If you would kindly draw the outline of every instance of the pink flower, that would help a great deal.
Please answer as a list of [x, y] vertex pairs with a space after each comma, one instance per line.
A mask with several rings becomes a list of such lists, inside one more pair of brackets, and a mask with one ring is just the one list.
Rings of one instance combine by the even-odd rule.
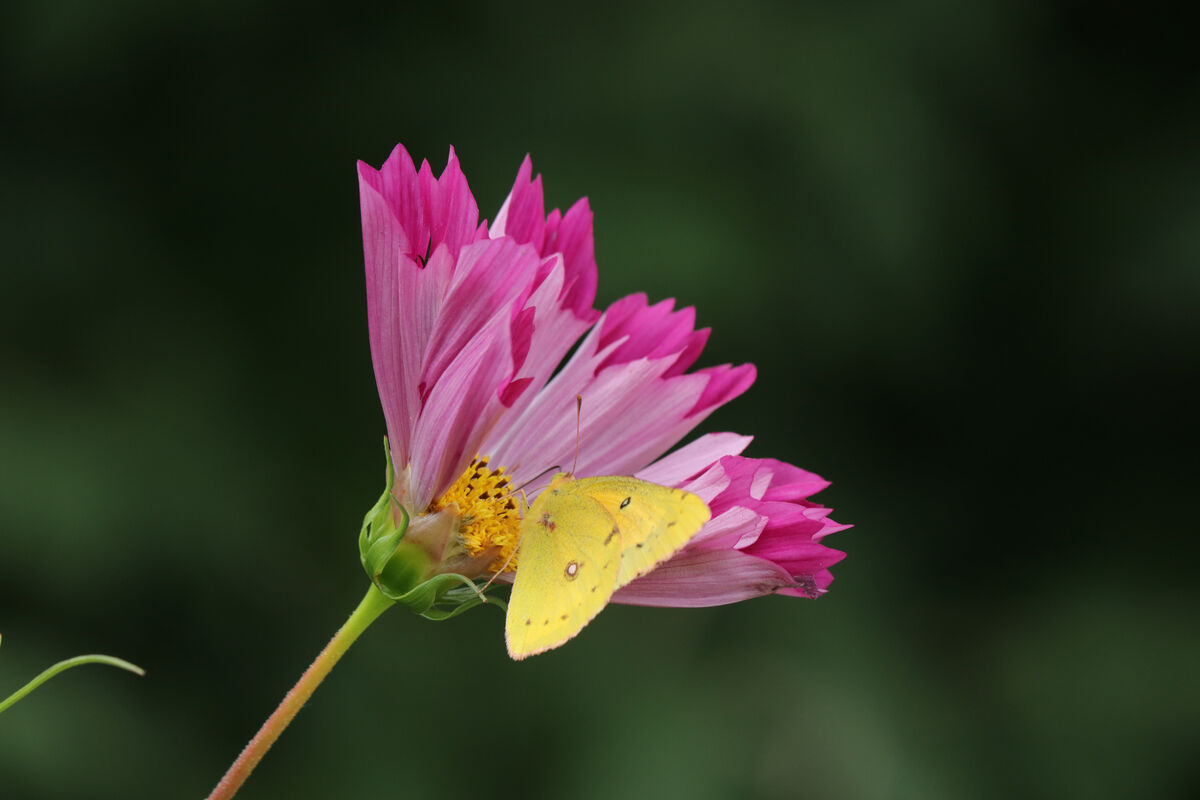
[[[479, 571], [500, 569], [516, 547], [519, 524], [508, 494], [521, 485], [532, 500], [556, 470], [568, 469], [579, 450], [575, 476], [626, 474], [691, 491], [708, 502], [713, 517], [681, 552], [617, 592], [615, 602], [667, 606], [712, 606], [770, 593], [815, 597], [833, 580], [827, 568], [844, 555], [819, 543], [826, 534], [843, 529], [806, 498], [828, 485], [815, 475], [779, 461], [740, 457], [751, 438], [728, 433], [706, 435], [663, 457], [713, 410], [747, 390], [756, 375], [752, 365], [692, 368], [710, 333], [696, 328], [693, 308], [675, 309], [672, 299], [650, 305], [644, 295], [626, 296], [601, 313], [593, 308], [597, 281], [590, 208], [583, 198], [564, 213], [544, 210], [541, 176], [534, 177], [528, 156], [492, 225], [482, 221], [453, 149], [439, 179], [424, 161], [418, 170], [400, 145], [379, 170], [359, 162], [370, 342], [396, 479], [392, 494], [413, 520], [413, 535], [437, 541], [435, 557], [463, 572], [463, 547]], [[577, 419], [576, 397], [584, 399]]]

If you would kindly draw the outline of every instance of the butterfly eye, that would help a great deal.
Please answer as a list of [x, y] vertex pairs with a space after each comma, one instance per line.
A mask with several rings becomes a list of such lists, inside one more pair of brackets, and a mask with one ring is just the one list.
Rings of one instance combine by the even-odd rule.
[[631, 503], [631, 497], [627, 497], [620, 503], [619, 508], [623, 510]]

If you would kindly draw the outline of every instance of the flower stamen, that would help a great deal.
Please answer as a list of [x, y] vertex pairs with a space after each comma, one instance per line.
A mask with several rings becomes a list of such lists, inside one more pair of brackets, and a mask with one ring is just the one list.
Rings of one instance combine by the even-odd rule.
[[499, 547], [499, 553], [487, 569], [495, 572], [505, 569], [514, 570], [517, 564], [515, 552], [519, 541], [522, 504], [514, 494], [504, 467], [490, 469], [487, 457], [476, 456], [464, 472], [447, 491], [432, 504], [430, 511], [439, 511], [454, 503], [459, 511], [459, 536], [470, 555], [475, 556], [490, 548]]

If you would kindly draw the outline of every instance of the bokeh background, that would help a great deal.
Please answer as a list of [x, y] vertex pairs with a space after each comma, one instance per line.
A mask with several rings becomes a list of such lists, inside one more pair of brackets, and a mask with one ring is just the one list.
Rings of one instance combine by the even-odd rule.
[[202, 797], [364, 591], [354, 536], [382, 485], [382, 425], [367, 346], [355, 159], [379, 165], [398, 140], [440, 169], [455, 144], [484, 216], [493, 217], [527, 151], [557, 207], [586, 194], [594, 207], [602, 305], [634, 290], [696, 306], [714, 336], [700, 364], [755, 361], [759, 382], [701, 428], [755, 433], [750, 455], [782, 457], [834, 480], [821, 499], [855, 528], [829, 541], [848, 552], [829, 594], [817, 602], [772, 598], [703, 611], [610, 608], [565, 649], [516, 665], [504, 654], [501, 613], [482, 608], [444, 625], [392, 611], [350, 653], [248, 783], [245, 798], [493, 796], [531, 798], [1185, 798], [1200, 794], [1195, 382], [1200, 361], [1200, 79], [1192, 32], [1159, 3], [1071, 2], [644, 3], [408, 4], [16, 0], [0, 13], [0, 695], [57, 659], [95, 650], [127, 657], [150, 670], [144, 679], [94, 666], [59, 678], [0, 718], [0, 797], [15, 798]]

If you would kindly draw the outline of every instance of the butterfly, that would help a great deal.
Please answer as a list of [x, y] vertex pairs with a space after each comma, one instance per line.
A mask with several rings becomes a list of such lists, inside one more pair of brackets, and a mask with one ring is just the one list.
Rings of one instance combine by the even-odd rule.
[[575, 479], [568, 473], [559, 473], [532, 503], [522, 520], [516, 572], [506, 618], [506, 640], [510, 656], [517, 660], [558, 647], [573, 637], [604, 608], [616, 590], [647, 572], [679, 550], [711, 518], [708, 506], [694, 494], [630, 477], [610, 476]]

